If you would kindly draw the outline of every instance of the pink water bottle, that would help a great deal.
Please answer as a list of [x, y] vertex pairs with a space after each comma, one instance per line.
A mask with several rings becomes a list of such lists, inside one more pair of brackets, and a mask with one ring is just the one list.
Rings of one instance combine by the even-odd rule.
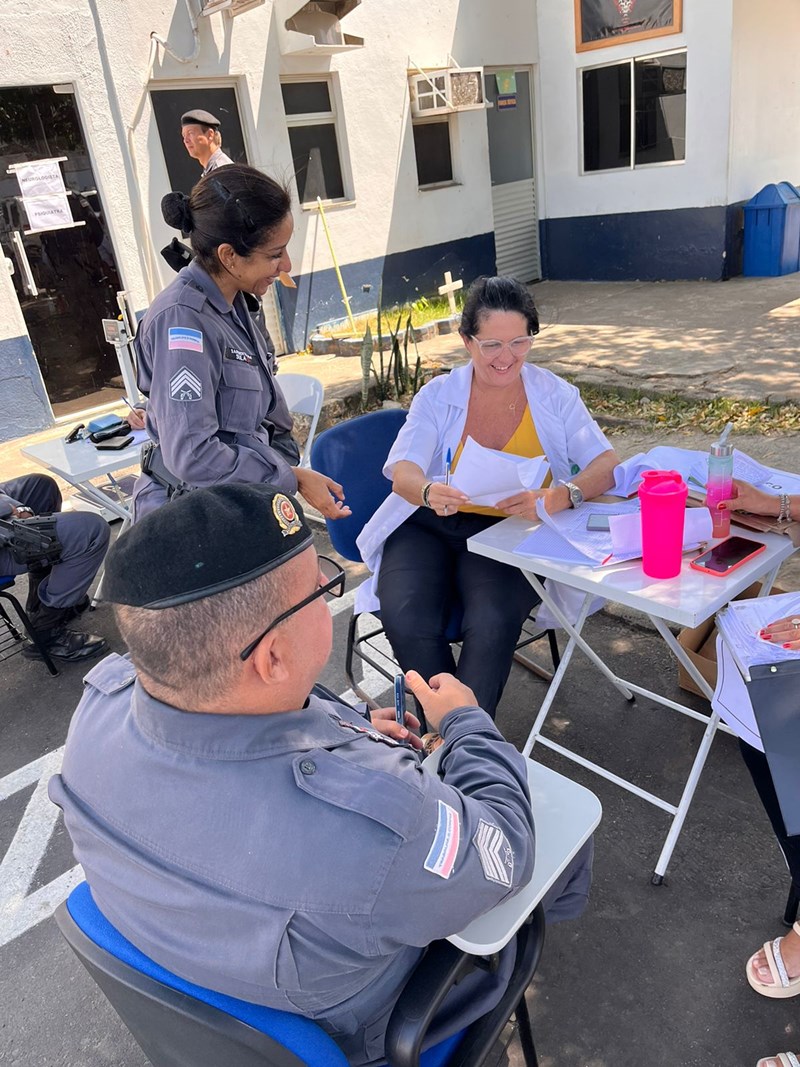
[[675, 577], [681, 569], [685, 513], [688, 489], [678, 471], [645, 471], [642, 476], [642, 482], [638, 491], [641, 507], [642, 537], [642, 565], [644, 573], [650, 577], [666, 579]]
[[733, 495], [733, 448], [727, 441], [732, 425], [728, 423], [718, 441], [711, 446], [708, 464], [708, 479], [706, 489], [706, 504], [711, 514], [712, 522], [712, 538], [724, 538], [730, 536], [730, 512], [726, 509], [720, 510], [718, 506], [721, 501], [730, 499]]

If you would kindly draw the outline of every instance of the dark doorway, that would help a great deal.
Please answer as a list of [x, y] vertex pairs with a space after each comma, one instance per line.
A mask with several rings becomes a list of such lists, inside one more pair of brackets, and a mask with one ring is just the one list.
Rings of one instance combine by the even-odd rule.
[[[0, 247], [15, 266], [12, 280], [55, 415], [115, 400], [122, 385], [114, 349], [104, 341], [101, 319], [118, 317], [116, 294], [122, 288], [102, 204], [98, 193], [71, 85], [0, 88]], [[14, 164], [66, 157], [60, 164], [73, 220], [83, 225], [28, 233], [29, 224], [15, 175], [7, 170]]]
[[220, 119], [223, 151], [235, 162], [248, 162], [244, 143], [235, 91], [232, 87], [222, 88], [175, 89], [153, 89], [150, 95], [169, 178], [171, 190], [188, 193], [201, 177], [202, 169], [197, 161], [188, 154], [181, 140], [181, 115], [191, 110], [200, 109], [207, 111]]

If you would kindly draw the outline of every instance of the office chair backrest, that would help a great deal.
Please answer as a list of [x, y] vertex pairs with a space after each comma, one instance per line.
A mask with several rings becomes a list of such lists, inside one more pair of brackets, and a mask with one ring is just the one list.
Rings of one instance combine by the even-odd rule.
[[290, 412], [308, 417], [311, 419], [305, 444], [302, 453], [300, 466], [309, 467], [310, 454], [324, 398], [324, 387], [318, 379], [309, 375], [289, 373], [280, 373], [277, 380], [286, 400]]
[[284, 1067], [347, 1067], [347, 1059], [332, 1039], [312, 1021], [298, 1015], [256, 1005], [197, 986], [165, 970], [127, 941], [99, 911], [85, 882], [80, 884], [56, 911], [56, 921], [68, 943], [104, 993], [154, 1067]]
[[356, 540], [365, 524], [390, 493], [392, 484], [382, 475], [382, 469], [392, 445], [407, 417], [407, 411], [399, 409], [385, 409], [360, 416], [338, 424], [326, 430], [315, 440], [311, 454], [311, 468], [327, 475], [343, 485], [347, 505], [353, 510], [349, 518], [328, 521], [327, 528], [334, 549], [347, 560], [360, 561]]

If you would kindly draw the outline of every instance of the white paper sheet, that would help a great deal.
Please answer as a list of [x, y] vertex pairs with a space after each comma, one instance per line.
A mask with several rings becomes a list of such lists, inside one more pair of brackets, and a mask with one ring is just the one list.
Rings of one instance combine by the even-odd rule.
[[[636, 558], [642, 555], [642, 532], [640, 514], [629, 514], [610, 518], [611, 538], [614, 561]], [[701, 545], [712, 538], [712, 521], [710, 511], [704, 507], [687, 509], [685, 513], [684, 534], [682, 551], [688, 551]]]
[[756, 664], [765, 664], [800, 658], [800, 651], [787, 650], [778, 645], [765, 641], [758, 636], [760, 630], [770, 623], [782, 618], [800, 615], [800, 593], [794, 592], [765, 597], [732, 602], [717, 615], [717, 626], [745, 677], [749, 678], [749, 669]]
[[544, 559], [563, 563], [593, 566], [595, 561], [585, 555], [548, 526], [543, 524], [526, 536], [515, 549], [516, 552], [529, 557]]
[[526, 458], [483, 447], [468, 436], [451, 480], [451, 485], [466, 494], [472, 503], [481, 506], [494, 506], [500, 501], [523, 490], [540, 488], [549, 470], [549, 464], [544, 456]]
[[[644, 470], [677, 470], [686, 481], [692, 496], [703, 497], [708, 475], [708, 452], [662, 446], [658, 446], [645, 453], [638, 453], [615, 468], [615, 483], [611, 492], [616, 495], [628, 497], [638, 489]], [[733, 449], [733, 477], [747, 481], [766, 492], [777, 493], [800, 493], [800, 476], [761, 464], [741, 450]]]
[[744, 679], [737, 666], [732, 653], [722, 635], [718, 634], [716, 643], [717, 657], [717, 684], [711, 704], [713, 710], [737, 735], [759, 751], [764, 751], [749, 695]]

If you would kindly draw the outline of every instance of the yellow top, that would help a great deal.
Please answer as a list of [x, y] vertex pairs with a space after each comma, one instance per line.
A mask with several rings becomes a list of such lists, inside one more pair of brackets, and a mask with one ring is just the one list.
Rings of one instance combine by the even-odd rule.
[[[533, 419], [530, 412], [530, 408], [526, 405], [525, 410], [518, 426], [507, 443], [500, 451], [528, 458], [533, 458], [544, 454]], [[475, 505], [467, 505], [459, 508], [459, 512], [479, 514], [502, 518], [506, 517], [505, 513], [495, 508]], [[451, 471], [455, 471], [463, 449], [463, 443], [460, 443], [452, 460]], [[541, 487], [546, 488], [550, 486], [552, 479], [549, 472]]]

